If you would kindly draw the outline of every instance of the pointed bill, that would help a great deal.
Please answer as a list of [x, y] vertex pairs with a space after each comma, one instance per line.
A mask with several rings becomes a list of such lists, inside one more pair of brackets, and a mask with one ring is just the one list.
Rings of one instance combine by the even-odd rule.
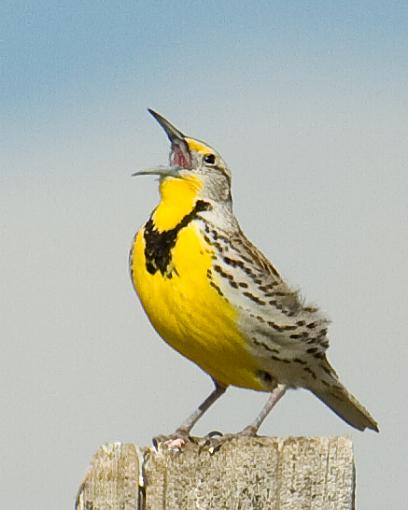
[[147, 175], [157, 175], [161, 177], [177, 177], [178, 173], [181, 168], [182, 167], [174, 166], [175, 167], [169, 166], [157, 166], [138, 171], [132, 174], [132, 176]]
[[151, 109], [148, 109], [149, 113], [156, 119], [167, 135], [171, 143], [170, 166], [177, 166], [182, 168], [189, 169], [192, 167], [192, 160], [191, 153], [185, 138], [185, 135], [182, 133], [166, 119], [158, 113]]

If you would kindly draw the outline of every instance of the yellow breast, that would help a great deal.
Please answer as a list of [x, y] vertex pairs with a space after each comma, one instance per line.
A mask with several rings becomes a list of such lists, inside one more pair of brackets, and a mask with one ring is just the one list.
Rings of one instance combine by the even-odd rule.
[[[245, 339], [237, 327], [237, 312], [210, 282], [206, 274], [212, 265], [212, 248], [205, 242], [196, 222], [192, 222], [179, 231], [174, 246], [171, 251], [171, 260], [168, 273], [164, 274], [159, 270], [149, 271], [146, 266], [146, 252], [145, 228], [141, 229], [135, 239], [131, 260], [131, 270], [133, 283], [145, 311], [154, 327], [163, 339], [180, 353], [191, 360], [219, 382], [225, 385], [233, 385], [255, 389], [263, 389], [257, 375], [257, 368], [254, 360], [247, 351]], [[170, 221], [166, 217], [167, 227]]]

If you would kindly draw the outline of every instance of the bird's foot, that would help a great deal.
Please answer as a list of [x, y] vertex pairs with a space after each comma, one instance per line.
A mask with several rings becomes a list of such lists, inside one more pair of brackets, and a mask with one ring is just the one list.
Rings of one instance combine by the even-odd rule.
[[257, 431], [256, 427], [249, 425], [241, 431], [237, 433], [228, 433], [224, 434], [220, 432], [216, 431], [211, 432], [204, 437], [199, 439], [198, 443], [200, 450], [207, 449], [211, 455], [216, 452], [228, 441], [242, 437], [257, 437]]
[[237, 433], [228, 433], [224, 434], [218, 431], [209, 432], [206, 436], [200, 437], [190, 436], [188, 431], [182, 428], [178, 429], [172, 434], [167, 436], [163, 435], [156, 436], [153, 440], [154, 449], [158, 450], [161, 445], [168, 449], [178, 451], [182, 450], [187, 444], [196, 444], [199, 448], [199, 452], [206, 450], [212, 455], [216, 452], [227, 442], [233, 439], [241, 437], [257, 437], [257, 431], [255, 427], [249, 425], [241, 431]]
[[258, 429], [255, 427], [251, 425], [249, 425], [246, 427], [238, 433], [236, 434], [237, 436], [252, 437], [257, 437], [257, 435]]
[[158, 450], [160, 446], [164, 445], [166, 448], [174, 450], [181, 450], [186, 444], [192, 442], [196, 441], [190, 436], [188, 431], [183, 429], [178, 429], [172, 434], [167, 436], [161, 435], [154, 437], [152, 441], [155, 449]]
[[237, 434], [232, 433], [228, 433], [224, 434], [218, 431], [212, 431], [205, 436], [201, 438], [199, 438], [197, 443], [200, 451], [207, 450], [211, 455], [217, 452], [224, 444], [237, 436]]

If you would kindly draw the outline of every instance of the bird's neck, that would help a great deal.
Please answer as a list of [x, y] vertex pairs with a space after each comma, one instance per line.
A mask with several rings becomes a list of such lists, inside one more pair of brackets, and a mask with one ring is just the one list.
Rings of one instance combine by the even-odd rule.
[[182, 220], [186, 216], [193, 210], [197, 201], [199, 192], [202, 186], [199, 178], [195, 176], [181, 178], [167, 177], [160, 182], [160, 195], [161, 199], [159, 204], [155, 210], [152, 217], [157, 230], [162, 231], [170, 230], [176, 227]]

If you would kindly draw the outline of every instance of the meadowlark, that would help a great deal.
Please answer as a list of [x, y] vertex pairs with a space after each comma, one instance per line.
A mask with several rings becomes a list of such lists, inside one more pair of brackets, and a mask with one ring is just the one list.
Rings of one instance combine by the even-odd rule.
[[231, 193], [231, 174], [220, 154], [207, 144], [184, 135], [157, 112], [149, 111], [168, 135], [171, 145], [169, 166], [159, 166], [140, 171], [133, 175], [158, 175], [160, 183], [160, 202], [135, 237], [130, 256], [130, 268], [133, 284], [143, 307], [154, 328], [167, 343], [210, 375], [216, 388], [176, 431], [176, 436], [187, 436], [195, 423], [230, 385], [271, 393], [258, 417], [241, 433], [255, 435], [264, 419], [288, 388], [305, 388], [312, 392], [346, 422], [360, 431], [366, 428], [378, 431], [377, 423], [369, 413], [343, 385], [326, 358], [328, 321], [315, 306], [308, 305], [284, 281], [273, 265], [244, 235], [233, 212]]

